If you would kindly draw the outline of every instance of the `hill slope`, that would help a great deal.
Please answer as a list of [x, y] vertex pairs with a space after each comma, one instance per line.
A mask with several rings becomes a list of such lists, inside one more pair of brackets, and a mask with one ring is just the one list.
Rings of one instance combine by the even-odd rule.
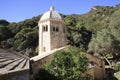
[[[83, 49], [86, 50], [88, 49], [88, 46], [91, 39], [92, 38], [97, 36], [97, 32], [98, 32], [104, 29], [108, 29], [109, 25], [110, 23], [111, 25], [111, 17], [116, 11], [120, 10], [120, 5], [115, 6], [117, 7], [103, 6], [96, 6], [91, 9], [88, 13], [81, 15], [71, 14], [73, 15], [62, 15], [65, 21], [68, 28], [67, 39], [68, 37], [68, 44], [74, 45]], [[4, 20], [0, 20], [0, 48], [10, 48], [28, 56], [31, 57], [37, 54], [38, 52], [38, 27], [37, 25], [39, 20], [41, 16], [40, 14], [39, 16], [31, 18], [32, 19], [27, 19], [23, 21], [16, 23], [9, 23], [8, 21]], [[116, 14], [120, 15], [120, 13], [118, 13]], [[118, 21], [116, 22], [120, 22], [120, 21]]]

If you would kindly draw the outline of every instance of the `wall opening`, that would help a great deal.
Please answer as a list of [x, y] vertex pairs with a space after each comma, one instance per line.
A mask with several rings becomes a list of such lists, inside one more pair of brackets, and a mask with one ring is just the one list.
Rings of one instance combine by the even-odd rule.
[[43, 46], [43, 51], [46, 52], [46, 48], [44, 47]]
[[43, 31], [46, 32], [48, 31], [48, 25], [44, 26], [43, 27]]
[[58, 32], [59, 30], [59, 28], [57, 27], [52, 27], [52, 31], [54, 32]]

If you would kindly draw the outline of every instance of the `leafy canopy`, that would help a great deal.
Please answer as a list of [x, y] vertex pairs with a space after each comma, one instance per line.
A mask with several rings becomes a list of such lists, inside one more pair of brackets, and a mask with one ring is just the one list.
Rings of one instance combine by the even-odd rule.
[[86, 57], [84, 55], [80, 54], [80, 49], [75, 47], [69, 47], [63, 50], [59, 51], [58, 51], [54, 53], [54, 57], [52, 61], [51, 62], [46, 64], [45, 66], [45, 70], [56, 77], [57, 79], [55, 80], [86, 80], [82, 78], [82, 74], [87, 70], [87, 66], [88, 62]]

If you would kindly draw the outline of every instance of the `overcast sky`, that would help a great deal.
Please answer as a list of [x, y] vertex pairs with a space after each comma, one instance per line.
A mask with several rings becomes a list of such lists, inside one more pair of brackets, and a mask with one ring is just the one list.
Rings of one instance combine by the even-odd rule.
[[17, 22], [22, 21], [26, 19], [33, 18], [31, 17], [37, 16], [47, 11], [48, 11], [50, 6], [54, 6], [56, 11], [57, 11], [63, 14], [81, 14], [86, 13], [94, 6], [98, 6], [96, 5], [103, 6], [114, 6], [118, 4], [120, 4], [120, 0], [1, 0], [0, 3], [0, 19], [4, 19], [10, 22]]

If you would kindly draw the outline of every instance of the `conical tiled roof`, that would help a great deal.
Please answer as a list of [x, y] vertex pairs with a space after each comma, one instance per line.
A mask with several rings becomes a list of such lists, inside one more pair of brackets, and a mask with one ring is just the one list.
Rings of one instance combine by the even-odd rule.
[[2, 75], [14, 72], [18, 71], [27, 70], [29, 69], [29, 58], [20, 54], [17, 53], [10, 50], [6, 50], [0, 49], [0, 75]]

